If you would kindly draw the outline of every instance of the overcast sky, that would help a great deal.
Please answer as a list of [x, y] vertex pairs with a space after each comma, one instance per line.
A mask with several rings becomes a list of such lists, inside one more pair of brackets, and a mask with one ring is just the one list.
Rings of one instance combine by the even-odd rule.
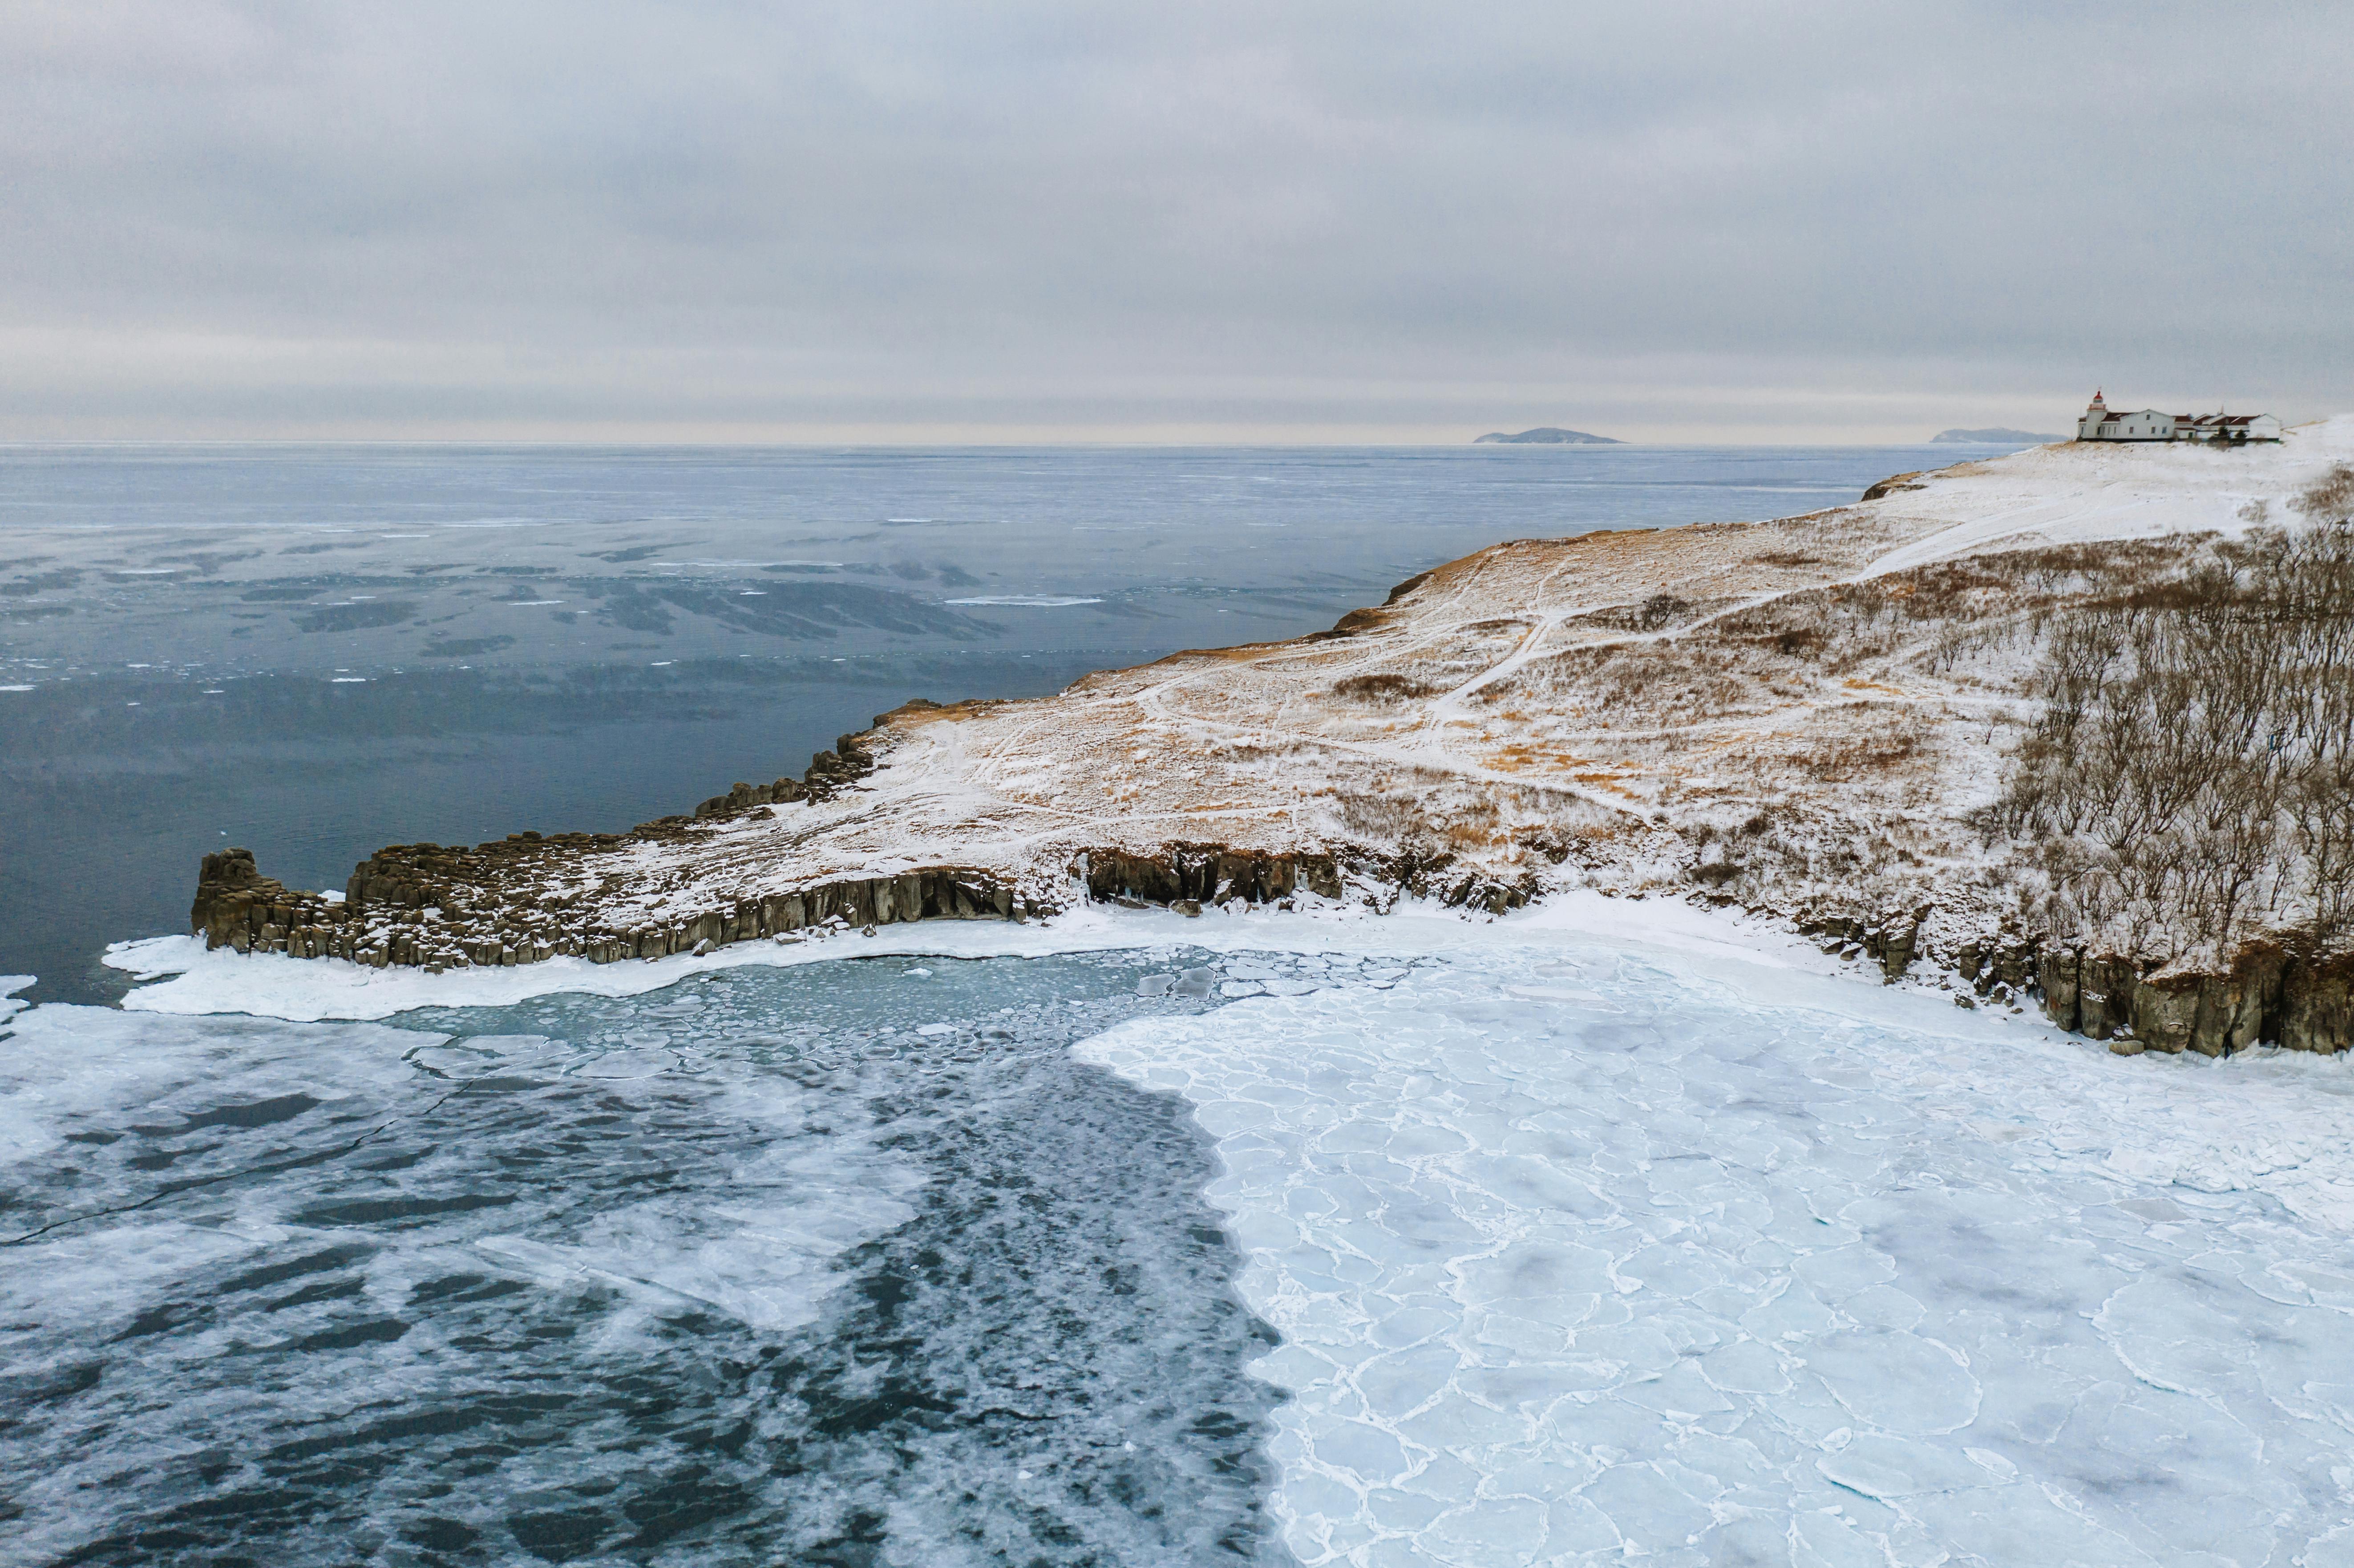
[[2096, 383], [2127, 405], [2264, 409], [2305, 418], [2354, 405], [2354, 5], [1755, 4], [891, 4], [17, 0], [0, 9], [0, 439], [352, 435], [585, 439], [1447, 440], [1542, 423], [1659, 440], [1914, 440], [1951, 424], [2063, 429]]

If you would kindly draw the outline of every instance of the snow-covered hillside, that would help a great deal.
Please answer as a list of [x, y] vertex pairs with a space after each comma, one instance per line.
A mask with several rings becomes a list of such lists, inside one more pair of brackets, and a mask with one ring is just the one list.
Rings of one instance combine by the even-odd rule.
[[2338, 462], [2354, 459], [2354, 416], [2340, 417], [2292, 429], [2278, 447], [2262, 445], [2221, 450], [2198, 445], [2065, 442], [1907, 478], [1904, 489], [1874, 504], [1917, 523], [1942, 524], [1872, 562], [1872, 572], [1897, 571], [1939, 560], [2032, 545], [2146, 539], [2202, 532], [2238, 533], [2255, 523], [2285, 521], [2285, 503]]
[[612, 838], [515, 842], [474, 853], [396, 848], [362, 869], [346, 906], [235, 912], [214, 935], [380, 962], [514, 962], [567, 951], [607, 959], [746, 938], [833, 916], [855, 923], [945, 914], [1050, 913], [1086, 895], [1155, 901], [1426, 895], [1498, 912], [1570, 885], [1629, 895], [1695, 895], [1779, 916], [1894, 972], [1927, 954], [2004, 999], [2032, 982], [2035, 883], [1975, 822], [1998, 794], [2033, 703], [2026, 683], [2052, 613], [2178, 576], [2220, 540], [2296, 520], [2296, 500], [2354, 456], [2354, 417], [2296, 429], [2280, 446], [2232, 450], [2067, 444], [1892, 480], [1854, 505], [1766, 523], [1606, 533], [1504, 544], [1422, 575], [1327, 632], [1288, 642], [1200, 652], [1093, 676], [1038, 701], [910, 705], [819, 761], [815, 800], [765, 800], [794, 788], [737, 792], [738, 806]]

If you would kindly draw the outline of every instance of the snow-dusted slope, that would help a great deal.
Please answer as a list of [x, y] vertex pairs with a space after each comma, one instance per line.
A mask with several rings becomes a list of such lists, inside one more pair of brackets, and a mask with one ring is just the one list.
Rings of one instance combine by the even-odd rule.
[[1456, 861], [1507, 882], [1567, 836], [1610, 842], [1629, 887], [1645, 876], [1645, 846], [1673, 858], [1676, 847], [1649, 831], [1660, 809], [1769, 800], [1796, 790], [1819, 806], [1886, 816], [1934, 802], [1959, 810], [1985, 800], [1995, 779], [1986, 737], [2012, 717], [2017, 661], [1988, 648], [1925, 673], [1916, 656], [1959, 623], [1982, 628], [2053, 591], [1979, 586], [1941, 613], [1894, 625], [1898, 607], [1948, 586], [1889, 578], [1988, 551], [2245, 529], [2354, 451], [2354, 418], [2299, 430], [2284, 447], [2239, 450], [2055, 447], [1916, 477], [1881, 500], [1770, 524], [1614, 533], [1504, 545], [1439, 568], [1322, 639], [1195, 653], [1087, 678], [1055, 698], [903, 712], [872, 738], [878, 771], [828, 804], [769, 807], [698, 830], [685, 844], [644, 842], [599, 859], [594, 875], [618, 874], [636, 892], [631, 913], [659, 919], [709, 895], [782, 891], [826, 875], [890, 874], [943, 863], [988, 868], [1051, 898], [1075, 853], [1100, 846], [1146, 853], [1177, 841], [1277, 851], [1362, 847]]
[[2031, 545], [2139, 539], [2200, 532], [2238, 533], [2259, 522], [2285, 520], [2285, 503], [2340, 462], [2354, 460], [2354, 415], [2289, 429], [2281, 444], [2220, 450], [2197, 445], [2063, 442], [1916, 477], [1919, 490], [1901, 490], [1875, 503], [1882, 512], [1933, 529], [1872, 561], [1870, 573], [1894, 571], [1989, 550]]

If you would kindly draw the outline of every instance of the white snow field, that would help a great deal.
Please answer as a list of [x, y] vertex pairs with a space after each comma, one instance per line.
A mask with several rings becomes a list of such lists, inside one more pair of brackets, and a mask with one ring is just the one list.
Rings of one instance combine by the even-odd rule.
[[1295, 1397], [1278, 1412], [1277, 1517], [1303, 1563], [1403, 1564], [2339, 1564], [2354, 1558], [2354, 1077], [2340, 1062], [2266, 1054], [2225, 1062], [2137, 1060], [1917, 996], [1752, 965], [1586, 942], [1458, 952], [1390, 988], [1255, 999], [1193, 1018], [1125, 1024], [1081, 1048], [1135, 1082], [1188, 1096], [1225, 1162], [1211, 1195], [1247, 1254], [1244, 1296], [1286, 1340], [1259, 1368]]

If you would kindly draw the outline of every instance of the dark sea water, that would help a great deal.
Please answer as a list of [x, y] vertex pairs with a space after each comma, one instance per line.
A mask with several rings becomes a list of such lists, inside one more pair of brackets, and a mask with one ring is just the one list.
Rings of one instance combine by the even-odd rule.
[[615, 830], [691, 805], [733, 782], [801, 772], [812, 751], [906, 699], [1042, 694], [1094, 669], [1317, 629], [1427, 567], [1509, 538], [1787, 514], [1848, 501], [1885, 474], [1984, 455], [1974, 449], [827, 450], [121, 446], [0, 447], [0, 971], [37, 975], [36, 1000], [107, 1001], [120, 983], [95, 962], [106, 941], [182, 929], [200, 854], [239, 843], [293, 886], [340, 885], [355, 863], [387, 842], [471, 842], [520, 830]]
[[1227, 1288], [1235, 1255], [1200, 1193], [1210, 1154], [1182, 1105], [1074, 1062], [1071, 1043], [1137, 1013], [1200, 1012], [1209, 1002], [1136, 995], [1148, 954], [998, 963], [878, 960], [724, 972], [634, 1000], [562, 998], [406, 1015], [398, 1028], [177, 1020], [53, 1006], [27, 1015], [0, 1088], [35, 1100], [47, 1157], [9, 1166], [0, 1224], [0, 1562], [92, 1563], [601, 1561], [715, 1563], [1242, 1563], [1288, 1560], [1269, 1543], [1259, 1445], [1275, 1393], [1243, 1370], [1272, 1340]]
[[[960, 962], [874, 959], [711, 974], [640, 996], [444, 1008], [367, 1024], [126, 1012], [104, 944], [182, 929], [199, 854], [239, 843], [291, 884], [334, 886], [376, 844], [627, 825], [780, 772], [905, 699], [1044, 694], [1094, 668], [1317, 629], [1416, 572], [1504, 538], [1790, 514], [1847, 501], [1886, 473], [1978, 455], [1952, 449], [876, 451], [312, 448], [0, 449], [0, 975], [37, 975], [28, 1012], [0, 1001], [0, 1563], [1175, 1564], [1288, 1561], [1268, 1518], [1275, 1389], [1249, 1372], [1274, 1339], [1236, 1294], [1241, 1255], [1202, 1195], [1217, 1162], [1185, 1104], [1074, 1059], [1071, 1046], [1127, 1019], [1202, 1012], [1209, 998], [1139, 994], [1138, 978], [1206, 962], [1182, 951]], [[1302, 967], [1286, 992], [1389, 980]]]

